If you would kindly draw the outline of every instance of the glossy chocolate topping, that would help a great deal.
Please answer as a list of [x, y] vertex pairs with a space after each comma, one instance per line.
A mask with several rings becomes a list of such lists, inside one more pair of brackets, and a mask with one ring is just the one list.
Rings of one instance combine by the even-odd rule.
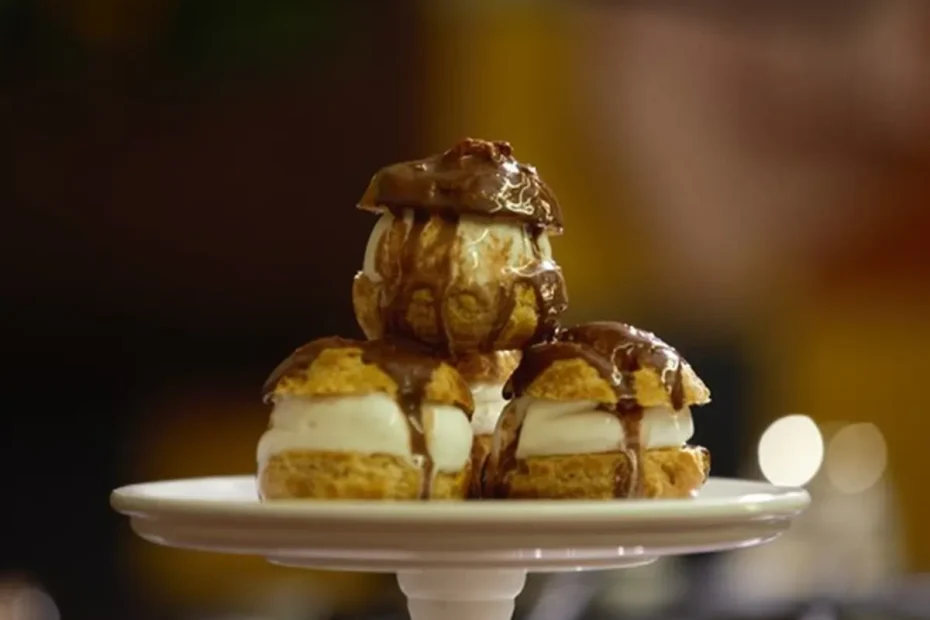
[[362, 209], [375, 211], [411, 208], [436, 213], [469, 214], [509, 218], [527, 223], [553, 234], [561, 234], [563, 226], [561, 209], [554, 194], [538, 175], [534, 167], [517, 161], [512, 155], [512, 148], [508, 142], [493, 142], [469, 138], [461, 141], [443, 154], [387, 166], [374, 175], [358, 205]]
[[537, 344], [524, 352], [523, 360], [511, 378], [507, 388], [508, 392], [518, 396], [543, 372], [555, 361], [581, 358], [591, 365], [614, 390], [621, 404], [636, 405], [635, 372], [641, 369], [654, 369], [668, 393], [673, 409], [678, 410], [684, 406], [684, 392], [682, 380], [682, 369], [684, 362], [675, 349], [650, 332], [620, 322], [593, 322], [559, 330], [553, 342]]
[[[273, 371], [263, 387], [265, 399], [270, 397], [281, 380], [307, 370], [314, 361], [325, 351], [331, 349], [361, 349], [363, 363], [375, 365], [392, 379], [397, 385], [397, 402], [404, 414], [410, 430], [411, 452], [423, 471], [420, 498], [429, 498], [432, 489], [433, 465], [427, 442], [423, 411], [426, 392], [435, 371], [441, 363], [439, 359], [429, 355], [427, 351], [414, 343], [398, 340], [355, 341], [338, 337], [328, 337], [313, 341], [297, 349]], [[453, 402], [470, 417], [475, 407], [472, 402]]]
[[[627, 457], [631, 471], [628, 476], [618, 468], [615, 477], [613, 496], [619, 498], [641, 497], [644, 485], [642, 433], [641, 427], [643, 410], [636, 397], [635, 372], [641, 369], [654, 369], [667, 392], [673, 409], [679, 410], [685, 405], [682, 372], [684, 362], [676, 350], [650, 332], [620, 322], [594, 322], [560, 330], [553, 341], [532, 346], [525, 351], [521, 363], [508, 382], [503, 394], [510, 398], [521, 396], [533, 381], [557, 360], [582, 359], [592, 366], [613, 389], [617, 397], [617, 403], [601, 403], [598, 408], [617, 417], [624, 429], [625, 445], [618, 447]], [[508, 493], [506, 482], [508, 473], [518, 467], [516, 452], [523, 420], [519, 418], [516, 430], [501, 454], [494, 494], [499, 497], [506, 497]]]
[[[383, 237], [378, 249], [376, 263], [384, 281], [384, 289], [378, 305], [385, 333], [411, 338], [417, 337], [417, 331], [408, 319], [408, 312], [417, 293], [424, 290], [429, 291], [438, 330], [429, 344], [437, 346], [447, 354], [461, 353], [458, 341], [451, 329], [447, 315], [450, 290], [467, 291], [479, 299], [480, 303], [495, 308], [494, 317], [486, 336], [472, 347], [485, 354], [494, 351], [512, 318], [517, 305], [517, 285], [523, 285], [533, 291], [538, 316], [535, 333], [528, 339], [532, 342], [548, 339], [557, 330], [559, 317], [567, 309], [568, 297], [562, 271], [555, 261], [544, 255], [540, 245], [541, 230], [534, 231], [531, 242], [532, 256], [526, 263], [517, 267], [502, 265], [499, 271], [499, 282], [493, 287], [463, 286], [462, 281], [456, 281], [456, 263], [453, 257], [459, 256], [457, 227], [460, 221], [456, 214], [433, 215], [423, 210], [415, 210], [408, 233], [405, 221], [398, 216], [394, 220], [395, 234]], [[427, 235], [427, 226], [438, 223], [436, 235]], [[495, 256], [479, 256], [478, 260], [495, 260]]]

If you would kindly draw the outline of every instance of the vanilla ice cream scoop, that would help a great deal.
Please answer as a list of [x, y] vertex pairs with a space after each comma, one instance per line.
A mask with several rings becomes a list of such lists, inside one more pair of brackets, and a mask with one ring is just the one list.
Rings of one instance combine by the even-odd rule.
[[561, 233], [561, 214], [556, 198], [531, 167], [515, 161], [508, 144], [465, 140], [440, 156], [388, 166], [375, 175], [358, 207], [381, 214], [370, 237], [363, 264], [354, 282], [353, 298], [357, 319], [368, 338], [397, 334], [444, 348], [452, 354], [521, 348], [553, 330], [568, 302], [561, 270], [553, 259], [548, 235]]

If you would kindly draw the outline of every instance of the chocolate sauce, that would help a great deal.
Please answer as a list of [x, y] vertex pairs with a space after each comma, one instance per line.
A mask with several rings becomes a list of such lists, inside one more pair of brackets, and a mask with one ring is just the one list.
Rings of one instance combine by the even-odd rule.
[[620, 408], [615, 409], [615, 413], [623, 426], [625, 442], [625, 451], [629, 463], [630, 471], [625, 484], [623, 476], [616, 470], [614, 476], [614, 498], [641, 498], [644, 487], [644, 470], [642, 462], [643, 449], [642, 444], [642, 425], [643, 411], [641, 406], [636, 405], [622, 412]]
[[431, 213], [483, 215], [508, 218], [528, 223], [554, 234], [560, 234], [563, 227], [561, 208], [554, 194], [538, 175], [534, 167], [515, 160], [510, 143], [499, 141], [493, 142], [466, 138], [444, 153], [418, 160], [393, 164], [382, 169], [374, 175], [358, 205], [362, 209], [376, 211], [387, 209], [422, 209]]
[[493, 480], [485, 480], [486, 487], [485, 496], [491, 498], [505, 499], [509, 497], [509, 486], [507, 478], [507, 474], [519, 467], [519, 463], [516, 457], [519, 436], [522, 429], [522, 422], [515, 430], [514, 437], [505, 444], [495, 465], [493, 472], [495, 476]]
[[491, 349], [506, 327], [516, 305], [516, 292], [518, 283], [529, 286], [534, 292], [538, 313], [536, 329], [531, 342], [545, 341], [551, 339], [559, 327], [558, 319], [568, 306], [567, 291], [561, 269], [553, 260], [544, 258], [538, 242], [543, 230], [535, 229], [532, 234], [533, 261], [519, 269], [514, 270], [514, 284], [502, 292], [505, 301], [499, 305], [497, 318], [487, 340], [487, 344]]
[[[403, 212], [394, 212], [392, 238], [403, 240], [397, 256], [397, 271], [392, 278], [385, 280], [386, 286], [380, 305], [385, 332], [389, 334], [415, 336], [415, 331], [408, 321], [408, 310], [413, 303], [415, 294], [419, 291], [428, 291], [431, 297], [438, 331], [434, 336], [437, 342], [449, 349], [452, 341], [447, 328], [445, 301], [451, 278], [453, 257], [456, 253], [458, 216], [454, 214], [442, 214], [435, 222], [436, 235], [431, 235], [427, 244], [425, 233], [433, 217], [429, 212], [417, 209], [412, 211], [412, 221], [408, 232]], [[378, 264], [390, 264], [393, 257], [389, 256]]]
[[484, 496], [488, 498], [497, 498], [504, 499], [510, 496], [508, 478], [507, 474], [518, 469], [521, 465], [516, 455], [520, 436], [526, 413], [525, 407], [521, 408], [519, 402], [513, 402], [503, 410], [499, 424], [499, 431], [494, 441], [500, 441], [501, 445], [492, 450], [492, 455], [488, 458], [489, 463], [496, 455], [496, 462], [485, 475], [484, 486]]
[[496, 298], [480, 287], [469, 287], [467, 291], [478, 297], [487, 296], [480, 302], [496, 308], [495, 318], [487, 335], [478, 343], [458, 343], [450, 330], [446, 315], [447, 305], [454, 282], [454, 262], [459, 254], [458, 215], [452, 213], [434, 214], [422, 209], [413, 209], [409, 231], [402, 211], [394, 211], [393, 231], [381, 239], [383, 246], [378, 249], [378, 264], [383, 273], [385, 285], [379, 305], [385, 333], [413, 337], [417, 335], [407, 316], [418, 291], [428, 291], [432, 300], [437, 332], [431, 335], [433, 344], [444, 353], [453, 356], [472, 347], [485, 354], [496, 350], [500, 337], [509, 323], [517, 302], [517, 290], [520, 285], [527, 286], [533, 290], [539, 315], [532, 342], [551, 337], [558, 325], [558, 317], [567, 309], [568, 301], [564, 279], [560, 268], [553, 260], [543, 257], [540, 245], [541, 228], [532, 230], [533, 258], [520, 268], [505, 267], [501, 273]]
[[627, 476], [623, 476], [619, 468], [615, 473], [613, 495], [617, 498], [635, 498], [641, 496], [643, 487], [643, 476], [641, 464], [642, 444], [641, 446], [643, 412], [642, 407], [635, 403], [631, 404], [618, 403], [614, 404], [602, 404], [598, 406], [598, 410], [610, 413], [616, 416], [620, 422], [623, 429], [625, 443], [623, 451], [629, 463], [630, 470]]
[[[582, 359], [595, 369], [614, 391], [617, 398], [617, 403], [602, 403], [598, 408], [616, 415], [623, 427], [626, 445], [624, 449], [630, 464], [630, 475], [626, 477], [617, 472], [614, 491], [615, 497], [640, 497], [643, 491], [642, 444], [642, 424], [643, 410], [636, 397], [636, 371], [649, 367], [659, 373], [661, 384], [667, 392], [672, 406], [676, 411], [683, 408], [685, 399], [682, 372], [684, 362], [676, 350], [653, 334], [626, 324], [614, 322], [595, 322], [559, 330], [554, 341], [534, 345], [525, 351], [521, 363], [510, 379], [504, 391], [507, 398], [517, 398], [553, 363], [560, 360]], [[515, 437], [512, 445], [505, 447], [504, 454], [517, 444]], [[516, 459], [511, 456], [507, 464]]]
[[[363, 342], [334, 337], [329, 337], [313, 341], [297, 349], [273, 371], [263, 387], [265, 401], [270, 398], [279, 382], [286, 378], [306, 371], [322, 352], [329, 349], [361, 349], [363, 363], [376, 365], [397, 384], [397, 402], [405, 416], [410, 432], [410, 448], [415, 460], [422, 473], [419, 497], [425, 499], [431, 496], [434, 472], [424, 424], [423, 407], [427, 388], [440, 361], [418, 344], [397, 339], [367, 341]], [[473, 411], [473, 403], [467, 402], [452, 403], [461, 408], [470, 417]]]

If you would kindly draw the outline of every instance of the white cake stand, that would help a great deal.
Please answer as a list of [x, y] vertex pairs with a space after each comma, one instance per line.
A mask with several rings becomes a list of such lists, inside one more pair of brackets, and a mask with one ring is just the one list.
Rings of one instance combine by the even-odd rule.
[[253, 476], [190, 479], [127, 486], [114, 491], [110, 501], [116, 510], [130, 517], [133, 530], [146, 540], [168, 546], [224, 553], [259, 555], [279, 565], [322, 569], [396, 573], [401, 590], [407, 597], [411, 620], [508, 620], [514, 611], [514, 599], [522, 591], [527, 573], [634, 567], [647, 564], [662, 556], [726, 550], [757, 545], [772, 540], [786, 530], [811, 499], [804, 490], [776, 488], [765, 483], [712, 478], [698, 497], [692, 500], [412, 502], [326, 501], [259, 503]]

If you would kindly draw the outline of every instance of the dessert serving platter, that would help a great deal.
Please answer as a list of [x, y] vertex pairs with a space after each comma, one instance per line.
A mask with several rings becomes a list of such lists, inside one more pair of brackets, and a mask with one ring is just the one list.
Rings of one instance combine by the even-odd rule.
[[512, 615], [514, 598], [523, 589], [526, 573], [621, 568], [644, 565], [662, 556], [729, 550], [757, 545], [775, 539], [810, 502], [806, 491], [776, 487], [760, 482], [711, 478], [696, 498], [684, 500], [552, 501], [295, 501], [259, 502], [254, 476], [235, 476], [167, 481], [133, 485], [115, 490], [110, 500], [115, 510], [130, 517], [133, 530], [145, 540], [168, 546], [214, 552], [263, 556], [275, 564], [307, 568], [396, 573], [414, 620], [447, 619], [504, 620]]

